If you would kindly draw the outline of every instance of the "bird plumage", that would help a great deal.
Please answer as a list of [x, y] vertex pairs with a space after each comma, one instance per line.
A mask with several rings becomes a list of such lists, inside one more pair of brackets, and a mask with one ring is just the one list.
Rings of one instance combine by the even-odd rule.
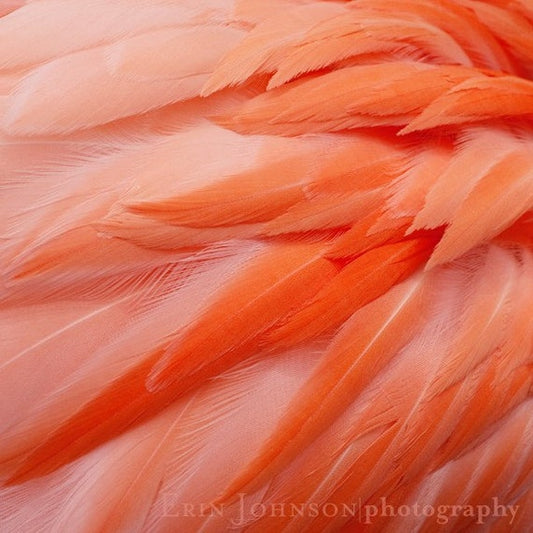
[[0, 55], [0, 281], [0, 530], [7, 532], [370, 531], [530, 531], [533, 516], [533, 6], [529, 0], [350, 0], [138, 0], [19, 0], [0, 6], [0, 33], [5, 44]]

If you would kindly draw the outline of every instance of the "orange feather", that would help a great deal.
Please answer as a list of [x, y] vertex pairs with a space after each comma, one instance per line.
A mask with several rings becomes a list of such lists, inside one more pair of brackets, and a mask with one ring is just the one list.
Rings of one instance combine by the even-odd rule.
[[144, 533], [203, 532], [529, 531], [533, 522], [533, 99], [533, 10], [530, 0], [190, 0], [9, 0], [0, 4], [0, 248], [0, 529], [2, 533], [59, 531]]

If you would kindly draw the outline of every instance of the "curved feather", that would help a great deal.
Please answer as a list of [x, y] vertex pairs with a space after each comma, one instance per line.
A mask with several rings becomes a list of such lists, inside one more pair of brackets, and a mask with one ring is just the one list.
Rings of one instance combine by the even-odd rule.
[[458, 66], [435, 67], [424, 64], [404, 61], [351, 67], [325, 74], [318, 78], [294, 82], [261, 95], [243, 105], [235, 116], [218, 118], [218, 123], [246, 133], [281, 133], [285, 135], [295, 135], [307, 132], [337, 131], [372, 126], [399, 126], [408, 123], [434, 100], [453, 87], [470, 78], [482, 77], [479, 72]]

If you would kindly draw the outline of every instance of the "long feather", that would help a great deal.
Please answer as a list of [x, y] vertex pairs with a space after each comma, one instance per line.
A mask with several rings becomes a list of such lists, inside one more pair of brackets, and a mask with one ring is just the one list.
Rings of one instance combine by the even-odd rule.
[[[373, 126], [398, 126], [408, 124], [432, 102], [453, 87], [468, 79], [482, 77], [478, 71], [458, 66], [436, 67], [405, 61], [358, 66], [328, 73], [318, 78], [300, 80], [260, 95], [243, 105], [236, 115], [218, 118], [219, 124], [247, 133], [280, 133], [286, 135], [295, 135], [307, 132], [335, 131]], [[375, 79], [381, 80], [377, 85]]]
[[[200, 26], [193, 29], [162, 29], [98, 48], [80, 51], [57, 59], [38, 67], [29, 73], [12, 92], [7, 100], [8, 110], [2, 120], [3, 130], [11, 134], [26, 135], [65, 133], [105, 123], [198, 96], [202, 87], [225, 47], [230, 48], [241, 38], [241, 31], [229, 27], [213, 26]], [[142, 58], [151, 57], [157, 52], [158, 62], [146, 62]], [[213, 47], [203, 47], [204, 40], [213, 41]], [[62, 86], [61, 98], [56, 91], [55, 86]], [[81, 99], [87, 104], [82, 108], [77, 104]], [[190, 56], [192, 50], [197, 52]]]
[[[255, 483], [278, 463], [283, 454], [304, 442], [323, 429], [324, 421], [340, 412], [351, 399], [364, 385], [365, 367], [369, 365], [374, 368], [378, 359], [380, 366], [386, 365], [395, 348], [400, 348], [414, 333], [416, 322], [413, 318], [419, 308], [421, 280], [420, 276], [392, 291], [383, 299], [377, 301], [353, 316], [334, 340], [324, 359], [315, 371], [316, 378], [310, 380], [309, 385], [302, 390], [289, 411], [290, 415], [285, 418], [273, 436], [268, 440], [259, 456], [241, 472], [230, 488], [221, 495], [223, 499], [232, 496], [254, 480]], [[381, 317], [385, 314], [387, 320], [376, 330], [375, 325], [376, 312]], [[387, 353], [381, 348], [388, 345]], [[384, 354], [380, 359], [378, 353]]]

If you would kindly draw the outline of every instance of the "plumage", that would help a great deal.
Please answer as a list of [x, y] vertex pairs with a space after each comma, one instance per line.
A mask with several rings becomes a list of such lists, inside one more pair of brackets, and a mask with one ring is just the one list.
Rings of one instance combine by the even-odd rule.
[[0, 283], [0, 532], [173, 532], [530, 531], [533, 515], [533, 10], [530, 0], [137, 0], [13, 0], [0, 5]]

